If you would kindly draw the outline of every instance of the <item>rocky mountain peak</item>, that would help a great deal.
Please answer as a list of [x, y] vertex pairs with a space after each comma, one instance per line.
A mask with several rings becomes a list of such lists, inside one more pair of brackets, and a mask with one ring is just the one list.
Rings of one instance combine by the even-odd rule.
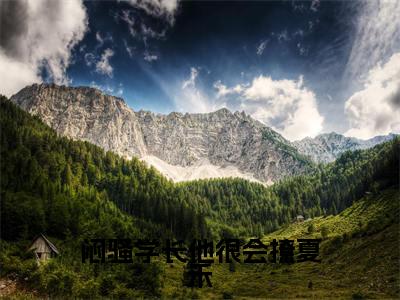
[[276, 132], [242, 112], [233, 113], [225, 108], [210, 113], [200, 114], [179, 113], [175, 112], [165, 115], [145, 111], [133, 112], [122, 99], [105, 94], [97, 89], [85, 87], [68, 87], [49, 84], [27, 86], [10, 99], [29, 112], [37, 115], [61, 134], [77, 139], [87, 140], [100, 146], [107, 150], [111, 150], [127, 157], [135, 156], [151, 162], [158, 162], [167, 176], [172, 172], [179, 173], [177, 168], [185, 168], [192, 173], [188, 175], [191, 179], [213, 177], [239, 176], [269, 183], [290, 175], [302, 173], [310, 164], [299, 159], [296, 150], [288, 144], [284, 146], [287, 141]]
[[313, 161], [318, 162], [326, 163], [334, 161], [337, 158], [345, 151], [350, 150], [366, 149], [375, 146], [376, 144], [384, 142], [394, 138], [395, 134], [390, 134], [386, 136], [380, 136], [372, 138], [368, 140], [363, 140], [342, 135], [334, 132], [319, 135], [314, 138], [310, 138], [308, 137], [302, 140], [294, 142], [293, 145], [297, 148], [299, 152], [310, 157]]

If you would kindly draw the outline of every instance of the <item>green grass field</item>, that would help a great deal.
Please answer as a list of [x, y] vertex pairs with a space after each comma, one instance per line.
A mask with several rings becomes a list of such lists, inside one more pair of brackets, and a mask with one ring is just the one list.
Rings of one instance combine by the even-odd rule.
[[165, 265], [162, 295], [168, 298], [199, 298], [210, 299], [233, 298], [237, 299], [256, 298], [268, 299], [281, 298], [285, 299], [298, 298], [319, 299], [324, 298], [357, 299], [371, 298], [380, 299], [396, 299], [400, 297], [399, 282], [399, 247], [400, 243], [399, 234], [399, 191], [392, 189], [376, 195], [370, 195], [356, 202], [352, 206], [336, 216], [321, 217], [301, 223], [292, 224], [268, 235], [263, 237], [263, 242], [268, 243], [272, 238], [281, 239], [285, 238], [292, 239], [309, 237], [314, 238], [322, 238], [321, 230], [325, 227], [325, 232], [320, 251], [321, 263], [308, 262], [296, 263], [292, 265], [276, 264], [235, 264], [235, 272], [229, 271], [229, 264], [214, 264], [211, 269], [213, 273], [212, 278], [213, 288], [206, 287], [190, 289], [182, 287], [182, 276], [183, 264]]

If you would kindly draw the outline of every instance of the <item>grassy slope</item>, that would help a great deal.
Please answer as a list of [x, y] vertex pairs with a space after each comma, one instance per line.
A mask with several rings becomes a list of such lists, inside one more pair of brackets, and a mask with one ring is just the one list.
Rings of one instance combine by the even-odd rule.
[[[399, 285], [399, 198], [400, 194], [397, 187], [386, 191], [374, 196], [368, 196], [358, 201], [338, 215], [318, 218], [299, 224], [292, 224], [280, 230], [263, 237], [264, 243], [271, 239], [310, 237], [320, 238], [323, 225], [329, 227], [329, 235], [321, 244], [321, 252], [322, 263], [305, 262], [292, 265], [255, 264], [251, 265], [246, 264], [236, 265], [236, 272], [229, 272], [229, 264], [215, 264], [212, 268], [213, 273], [212, 278], [213, 288], [191, 289], [182, 288], [182, 265], [166, 266], [163, 294], [170, 297], [181, 297], [220, 298], [231, 295], [235, 298], [340, 298], [348, 299], [360, 297], [385, 298], [398, 298], [400, 294]], [[309, 224], [314, 224], [316, 230], [309, 235], [308, 230]], [[313, 288], [308, 288], [311, 280]]]

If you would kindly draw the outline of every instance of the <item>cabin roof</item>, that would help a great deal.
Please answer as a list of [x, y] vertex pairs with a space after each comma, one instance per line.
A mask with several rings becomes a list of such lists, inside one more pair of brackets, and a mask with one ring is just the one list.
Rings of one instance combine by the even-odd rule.
[[42, 237], [45, 242], [50, 248], [53, 252], [54, 251], [58, 256], [59, 252], [55, 245], [49, 241], [43, 233], [42, 233], [38, 235], [33, 239], [33, 240], [31, 244], [32, 245], [38, 238]]

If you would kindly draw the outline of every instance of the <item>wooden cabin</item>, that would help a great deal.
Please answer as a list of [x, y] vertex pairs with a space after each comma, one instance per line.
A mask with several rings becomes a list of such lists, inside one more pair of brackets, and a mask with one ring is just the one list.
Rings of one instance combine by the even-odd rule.
[[59, 252], [55, 245], [50, 242], [43, 234], [39, 234], [33, 241], [31, 245], [28, 250], [29, 251], [33, 251], [35, 255], [35, 257], [38, 263], [46, 261], [53, 257], [59, 255]]

